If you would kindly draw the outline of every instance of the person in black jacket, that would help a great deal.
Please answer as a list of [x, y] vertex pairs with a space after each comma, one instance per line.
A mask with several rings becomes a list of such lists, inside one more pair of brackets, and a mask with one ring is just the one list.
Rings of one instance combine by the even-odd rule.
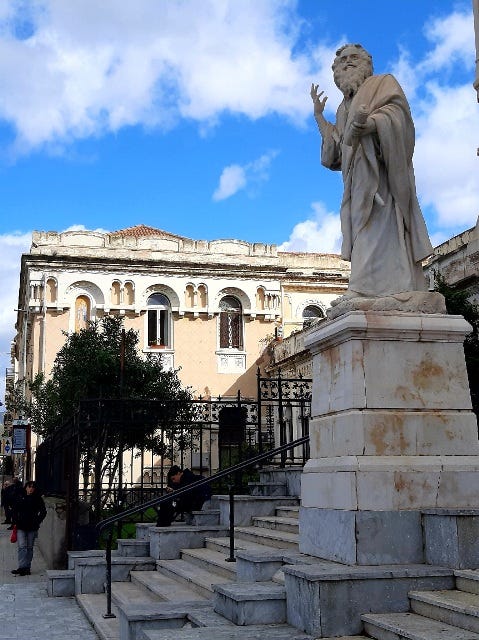
[[[192, 516], [192, 511], [201, 510], [205, 501], [211, 499], [211, 488], [209, 484], [206, 484], [176, 498], [173, 495], [171, 500], [159, 505], [158, 514], [157, 526], [169, 526], [175, 517], [179, 514], [186, 514], [186, 521], [190, 523]], [[166, 492], [172, 492], [203, 479], [202, 476], [193, 474], [189, 469], [181, 469], [178, 465], [173, 465], [167, 474], [168, 482]]]
[[18, 498], [24, 493], [24, 489], [18, 477], [14, 477], [11, 483], [4, 489], [2, 497], [2, 504], [4, 505], [6, 518], [4, 524], [9, 524], [8, 529], [13, 529], [12, 519], [14, 506]]
[[28, 481], [25, 485], [25, 490], [15, 501], [13, 509], [13, 522], [17, 529], [18, 557], [18, 568], [11, 571], [16, 575], [30, 575], [31, 564], [33, 555], [34, 542], [38, 534], [38, 530], [46, 515], [46, 510], [44, 502], [41, 496], [38, 492], [34, 481]]

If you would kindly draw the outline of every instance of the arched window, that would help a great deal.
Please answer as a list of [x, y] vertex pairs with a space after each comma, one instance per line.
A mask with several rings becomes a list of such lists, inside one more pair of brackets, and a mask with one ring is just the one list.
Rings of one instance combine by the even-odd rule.
[[172, 344], [171, 327], [171, 307], [169, 299], [163, 294], [159, 293], [155, 293], [150, 296], [147, 301], [148, 309], [148, 325], [147, 329], [148, 335], [148, 346], [158, 346], [170, 348]]
[[199, 307], [204, 308], [207, 306], [207, 289], [205, 285], [202, 284], [198, 286], [198, 303]]
[[82, 295], [77, 297], [75, 301], [75, 332], [78, 332], [88, 327], [88, 324], [91, 319], [91, 306], [90, 299], [86, 296]]
[[258, 286], [256, 294], [256, 305], [258, 310], [265, 310], [265, 292], [263, 288]]
[[57, 284], [54, 278], [48, 278], [46, 285], [46, 299], [47, 303], [53, 303], [57, 301]]
[[121, 289], [120, 282], [116, 281], [112, 281], [111, 292], [111, 303], [115, 305], [120, 305], [121, 299]]
[[195, 305], [195, 293], [193, 285], [190, 284], [186, 286], [185, 295], [185, 306], [188, 308], [193, 308]]
[[134, 303], [134, 288], [133, 283], [129, 282], [126, 282], [124, 286], [124, 296], [125, 300], [124, 301], [126, 305], [133, 305]]
[[303, 319], [303, 326], [306, 327], [311, 325], [319, 320], [324, 319], [324, 314], [320, 307], [313, 305], [309, 305], [304, 308], [302, 315]]
[[240, 301], [236, 298], [232, 296], [225, 296], [220, 302], [220, 348], [237, 349], [243, 349], [242, 307]]

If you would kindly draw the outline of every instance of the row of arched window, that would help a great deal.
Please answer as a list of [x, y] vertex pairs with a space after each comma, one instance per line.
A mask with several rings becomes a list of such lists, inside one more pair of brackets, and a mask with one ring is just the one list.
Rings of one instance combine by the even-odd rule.
[[[154, 293], [147, 299], [147, 343], [149, 347], [155, 347], [172, 348], [172, 327], [171, 304], [167, 296], [161, 293]], [[224, 349], [232, 349], [243, 350], [244, 346], [243, 333], [243, 309], [239, 299], [231, 295], [226, 295], [219, 302], [219, 348]], [[85, 295], [79, 295], [75, 301], [75, 331], [77, 332], [87, 327], [91, 317], [91, 303], [89, 297]], [[307, 305], [303, 311], [303, 325], [307, 326], [324, 317], [324, 313], [318, 305]]]
[[[112, 281], [110, 292], [110, 304], [117, 306], [123, 305], [130, 306], [135, 304], [135, 291], [134, 284], [129, 281], [122, 284], [119, 280]], [[206, 308], [208, 305], [208, 290], [206, 285], [202, 284], [198, 285], [188, 284], [185, 289], [184, 298], [185, 308]], [[278, 293], [268, 293], [264, 287], [258, 287], [256, 291], [256, 309], [263, 311], [278, 309], [280, 306], [280, 297]], [[55, 278], [48, 278], [46, 284], [46, 303], [57, 303], [57, 284]], [[40, 298], [40, 293], [32, 292], [32, 297], [35, 299]]]

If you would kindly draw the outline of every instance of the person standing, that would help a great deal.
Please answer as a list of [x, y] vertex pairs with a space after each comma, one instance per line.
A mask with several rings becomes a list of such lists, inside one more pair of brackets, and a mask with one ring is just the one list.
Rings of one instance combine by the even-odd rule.
[[13, 508], [12, 522], [17, 528], [18, 560], [18, 568], [11, 571], [12, 574], [24, 576], [30, 574], [33, 555], [34, 543], [37, 536], [40, 525], [46, 516], [46, 508], [43, 500], [37, 489], [35, 481], [28, 481], [25, 485], [24, 492], [16, 498]]
[[11, 525], [11, 510], [8, 503], [8, 488], [12, 482], [6, 480], [3, 484], [1, 491], [1, 504], [4, 510], [5, 520], [2, 524], [6, 524]]
[[10, 525], [7, 529], [13, 529], [12, 517], [13, 511], [14, 506], [18, 498], [23, 494], [24, 490], [22, 485], [18, 477], [14, 477], [11, 483], [6, 487], [2, 496], [2, 501], [4, 501], [4, 505], [6, 518], [5, 523]]

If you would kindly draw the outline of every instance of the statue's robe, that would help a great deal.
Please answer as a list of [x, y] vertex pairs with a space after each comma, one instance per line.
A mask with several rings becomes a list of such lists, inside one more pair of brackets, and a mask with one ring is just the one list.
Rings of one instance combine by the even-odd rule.
[[[367, 78], [358, 90], [348, 108], [343, 100], [337, 111], [336, 125], [329, 124], [323, 136], [321, 163], [330, 169], [343, 171], [344, 191], [340, 215], [343, 238], [342, 257], [351, 262], [350, 292], [368, 296], [382, 296], [409, 291], [421, 291], [427, 289], [420, 262], [433, 251], [417, 198], [412, 160], [415, 138], [414, 126], [407, 100], [398, 82], [390, 75], [377, 75]], [[356, 114], [363, 104], [376, 124], [377, 132], [357, 138], [351, 138], [350, 128]]]

